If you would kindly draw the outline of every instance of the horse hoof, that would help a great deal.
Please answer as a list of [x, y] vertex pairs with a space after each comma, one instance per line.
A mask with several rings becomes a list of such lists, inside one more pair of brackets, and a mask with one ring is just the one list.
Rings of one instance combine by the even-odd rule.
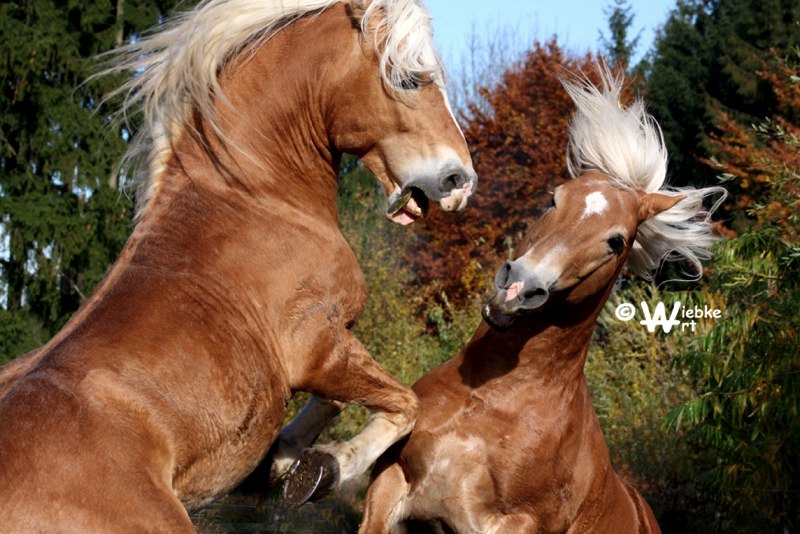
[[283, 490], [284, 501], [290, 505], [298, 507], [307, 502], [317, 500], [329, 494], [337, 484], [339, 480], [339, 466], [335, 457], [327, 453], [307, 449], [300, 458], [293, 465], [287, 474]]

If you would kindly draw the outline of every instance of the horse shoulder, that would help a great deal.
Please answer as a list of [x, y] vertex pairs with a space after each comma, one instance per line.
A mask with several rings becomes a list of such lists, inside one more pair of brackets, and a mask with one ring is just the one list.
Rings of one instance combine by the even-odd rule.
[[649, 505], [637, 490], [630, 484], [612, 471], [613, 478], [616, 482], [614, 496], [609, 506], [609, 512], [606, 518], [612, 530], [638, 532], [643, 534], [660, 533], [660, 528]]

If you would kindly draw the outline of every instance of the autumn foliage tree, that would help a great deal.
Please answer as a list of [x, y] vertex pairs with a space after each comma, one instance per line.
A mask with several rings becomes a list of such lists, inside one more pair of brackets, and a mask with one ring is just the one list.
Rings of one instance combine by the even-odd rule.
[[480, 90], [487, 106], [472, 105], [461, 116], [464, 133], [479, 177], [478, 190], [466, 211], [453, 215], [434, 211], [418, 230], [417, 240], [411, 246], [410, 258], [424, 285], [434, 282], [437, 289], [458, 300], [480, 293], [492, 277], [499, 263], [512, 255], [530, 219], [540, 213], [549, 201], [548, 191], [568, 177], [566, 165], [567, 129], [574, 106], [561, 85], [561, 79], [570, 72], [593, 73], [592, 57], [569, 57], [554, 40], [543, 44], [536, 44], [518, 64], [507, 70], [497, 86]]
[[791, 143], [787, 143], [785, 139], [796, 139], [800, 137], [800, 86], [797, 82], [797, 71], [789, 62], [773, 59], [762, 66], [756, 73], [758, 77], [770, 86], [776, 100], [776, 112], [770, 120], [755, 127], [743, 124], [726, 113], [720, 113], [717, 118], [718, 133], [711, 136], [710, 149], [712, 156], [702, 161], [721, 172], [728, 188], [732, 191], [733, 213], [739, 230], [752, 223], [752, 216], [759, 226], [772, 223], [779, 223], [790, 214], [790, 209], [773, 201], [762, 210], [752, 210], [769, 192], [774, 185], [773, 178], [777, 162], [788, 168], [800, 169], [800, 155]]

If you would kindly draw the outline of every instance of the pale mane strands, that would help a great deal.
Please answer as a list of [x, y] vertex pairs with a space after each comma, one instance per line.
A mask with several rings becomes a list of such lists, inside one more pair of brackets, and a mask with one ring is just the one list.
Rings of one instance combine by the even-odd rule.
[[625, 110], [619, 102], [624, 80], [620, 77], [615, 77], [605, 68], [600, 68], [601, 87], [596, 87], [587, 80], [565, 80], [564, 86], [578, 108], [570, 126], [568, 165], [573, 177], [592, 169], [604, 172], [620, 183], [624, 188], [650, 192], [659, 190], [665, 182], [667, 166], [667, 153], [662, 141], [661, 132], [654, 120], [645, 111], [643, 102], [639, 100]]
[[[727, 196], [723, 187], [693, 188], [671, 188], [666, 186], [667, 154], [660, 128], [654, 119], [647, 113], [643, 102], [639, 99], [626, 109], [621, 106], [620, 97], [623, 86], [623, 78], [612, 74], [606, 66], [599, 68], [601, 80], [599, 88], [584, 78], [565, 80], [564, 85], [577, 108], [571, 124], [567, 161], [570, 174], [574, 177], [591, 170], [597, 170], [609, 176], [621, 187], [629, 190], [686, 196], [671, 209], [641, 223], [628, 263], [630, 270], [650, 280], [662, 261], [673, 261], [684, 257], [694, 268], [696, 273], [686, 273], [693, 279], [699, 278], [702, 273], [702, 261], [710, 258], [710, 248], [716, 240], [709, 217]], [[708, 211], [703, 208], [704, 198], [717, 194], [721, 196]]]
[[362, 19], [362, 32], [366, 35], [373, 34], [375, 46], [381, 56], [381, 73], [385, 81], [393, 88], [398, 89], [402, 88], [405, 82], [431, 80], [440, 87], [444, 87], [444, 77], [442, 64], [433, 42], [433, 33], [430, 14], [419, 0], [374, 0], [368, 4]]

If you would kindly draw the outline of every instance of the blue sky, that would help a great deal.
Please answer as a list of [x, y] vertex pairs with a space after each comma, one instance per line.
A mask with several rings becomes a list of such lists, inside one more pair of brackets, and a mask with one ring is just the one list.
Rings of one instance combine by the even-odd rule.
[[[424, 0], [432, 15], [437, 45], [447, 65], [459, 62], [469, 47], [468, 36], [475, 29], [479, 37], [500, 28], [513, 32], [523, 41], [546, 40], [555, 34], [560, 44], [568, 50], [582, 53], [590, 49], [596, 51], [599, 47], [599, 35], [601, 30], [607, 33], [605, 9], [613, 0]], [[651, 46], [655, 31], [666, 19], [668, 13], [675, 5], [675, 0], [629, 0], [634, 15], [633, 32], [642, 31], [635, 60], [639, 59]]]

